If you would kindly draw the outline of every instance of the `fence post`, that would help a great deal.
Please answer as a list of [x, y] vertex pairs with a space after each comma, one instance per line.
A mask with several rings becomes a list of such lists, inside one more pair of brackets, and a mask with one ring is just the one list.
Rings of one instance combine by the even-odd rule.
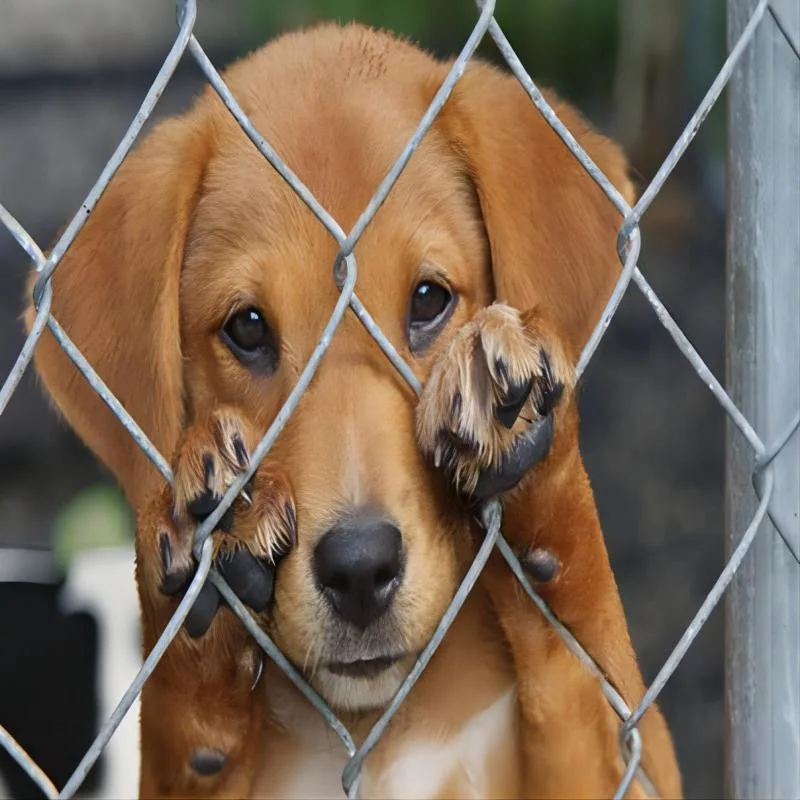
[[[767, 12], [731, 82], [729, 101], [727, 313], [727, 381], [733, 398], [768, 447], [783, 433], [800, 407], [800, 61], [796, 53], [800, 36], [800, 0], [772, 0], [781, 25]], [[767, 519], [730, 590], [726, 608], [726, 795], [733, 797], [800, 798], [800, 562], [800, 432], [796, 432], [774, 462], [775, 488], [770, 511], [789, 543], [783, 541], [772, 522]], [[729, 423], [726, 501], [728, 551], [735, 545], [752, 516], [756, 504], [751, 482], [753, 455], [749, 446]], [[735, 42], [759, 0], [728, 0], [728, 42]]]

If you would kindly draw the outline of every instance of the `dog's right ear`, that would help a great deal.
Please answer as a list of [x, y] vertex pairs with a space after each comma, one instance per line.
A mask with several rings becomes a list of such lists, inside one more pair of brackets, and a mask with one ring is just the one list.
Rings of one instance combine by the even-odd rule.
[[[576, 361], [599, 319], [622, 268], [615, 248], [622, 217], [536, 108], [514, 75], [476, 60], [468, 66], [438, 120], [476, 193], [489, 242], [495, 298], [525, 310], [539, 307], [556, 326], [571, 359]], [[595, 132], [574, 108], [547, 92], [550, 104], [583, 148], [632, 205], [635, 194], [624, 155], [614, 143]]]
[[[164, 457], [170, 459], [182, 426], [182, 361], [178, 296], [185, 243], [209, 156], [208, 138], [196, 113], [163, 123], [125, 160], [53, 276], [53, 316]], [[78, 435], [114, 474], [134, 507], [159, 480], [159, 473], [46, 329], [36, 349], [35, 366], [55, 404]], [[30, 299], [24, 316], [29, 331], [36, 315]], [[31, 291], [38, 275], [33, 274], [28, 285]]]

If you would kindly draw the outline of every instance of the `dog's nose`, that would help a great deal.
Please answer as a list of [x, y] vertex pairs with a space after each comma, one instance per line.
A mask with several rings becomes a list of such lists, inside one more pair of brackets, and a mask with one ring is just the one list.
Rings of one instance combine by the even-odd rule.
[[317, 581], [323, 593], [341, 618], [363, 630], [386, 611], [401, 581], [405, 560], [401, 533], [395, 525], [375, 515], [363, 513], [352, 515], [338, 523], [325, 533], [315, 549], [314, 565]]

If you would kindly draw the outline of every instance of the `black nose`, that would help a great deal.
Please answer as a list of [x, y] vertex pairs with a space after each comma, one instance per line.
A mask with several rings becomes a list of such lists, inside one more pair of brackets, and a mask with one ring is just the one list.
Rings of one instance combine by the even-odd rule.
[[342, 520], [326, 532], [315, 549], [314, 567], [318, 583], [323, 593], [341, 618], [363, 630], [386, 611], [401, 581], [405, 561], [400, 531], [395, 525], [372, 513], [358, 512]]

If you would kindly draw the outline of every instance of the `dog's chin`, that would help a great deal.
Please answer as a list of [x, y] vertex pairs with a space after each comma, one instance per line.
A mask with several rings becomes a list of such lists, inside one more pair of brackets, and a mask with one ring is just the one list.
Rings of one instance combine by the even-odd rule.
[[363, 712], [383, 708], [389, 703], [407, 675], [414, 660], [412, 656], [406, 656], [392, 662], [384, 668], [382, 664], [365, 664], [363, 669], [342, 670], [338, 665], [319, 666], [311, 682], [314, 687], [333, 709], [349, 712]]

